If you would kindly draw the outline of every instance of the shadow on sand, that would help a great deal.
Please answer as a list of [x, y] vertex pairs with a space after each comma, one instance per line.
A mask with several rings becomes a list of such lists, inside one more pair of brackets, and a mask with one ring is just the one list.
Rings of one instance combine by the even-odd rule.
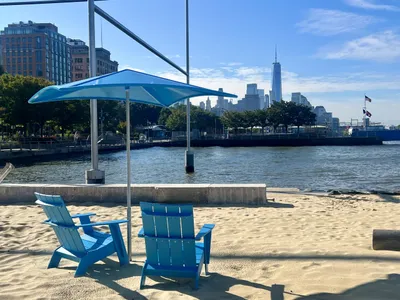
[[362, 300], [396, 300], [400, 299], [400, 274], [389, 274], [386, 279], [377, 280], [363, 284], [347, 290], [342, 293], [337, 294], [325, 293], [320, 293], [307, 296], [302, 296], [295, 299], [298, 300]]
[[[249, 281], [238, 279], [220, 274], [216, 273], [211, 273], [205, 277], [204, 273], [201, 277], [199, 290], [194, 290], [192, 280], [188, 279], [182, 279], [174, 280], [153, 276], [148, 276], [152, 281], [148, 280], [145, 289], [154, 289], [162, 291], [168, 291], [175, 292], [201, 299], [246, 299], [229, 293], [230, 288], [237, 285], [241, 285], [260, 289], [262, 294], [265, 294], [265, 299], [279, 300], [283, 300], [284, 286], [280, 285], [267, 286]], [[87, 276], [94, 279], [97, 282], [113, 290], [126, 299], [132, 299], [139, 300], [148, 298], [140, 294], [139, 286], [125, 287], [116, 282], [119, 280], [136, 276], [140, 279], [142, 267], [136, 263], [132, 263], [127, 266], [120, 267], [118, 262], [110, 259], [104, 259], [105, 264], [98, 264], [88, 269]], [[140, 283], [138, 279], [137, 285]]]

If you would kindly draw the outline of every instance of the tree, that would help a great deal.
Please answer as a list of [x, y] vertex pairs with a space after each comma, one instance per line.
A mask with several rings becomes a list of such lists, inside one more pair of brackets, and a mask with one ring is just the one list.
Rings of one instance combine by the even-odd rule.
[[163, 125], [165, 125], [169, 116], [171, 115], [171, 109], [167, 108], [165, 108], [165, 107], [161, 109], [158, 120], [158, 124]]
[[37, 92], [41, 89], [51, 84], [52, 83], [42, 78], [26, 77], [17, 75], [16, 77], [9, 74], [3, 74], [0, 78], [0, 106], [4, 108], [4, 115], [3, 115], [5, 122], [15, 125], [22, 125], [24, 134], [26, 135], [29, 123], [38, 123], [40, 126], [42, 131], [43, 126], [46, 121], [51, 119], [53, 108], [53, 104], [49, 103], [38, 105], [30, 105], [27, 101]]
[[269, 123], [267, 111], [266, 109], [261, 110], [261, 109], [255, 111], [255, 120], [256, 126], [258, 126], [262, 128], [262, 133], [264, 136], [264, 128], [269, 125]]
[[250, 127], [251, 131], [251, 136], [253, 132], [253, 128], [258, 125], [256, 111], [246, 111], [242, 113], [243, 125], [243, 127], [248, 128]]
[[221, 121], [223, 125], [227, 128], [233, 128], [235, 133], [236, 135], [239, 127], [243, 127], [243, 116], [241, 113], [233, 111], [225, 111], [221, 118]]
[[305, 125], [314, 125], [316, 116], [314, 112], [312, 112], [310, 108], [306, 106], [302, 105], [298, 105], [294, 103], [289, 106], [290, 112], [290, 114], [292, 118], [292, 125], [297, 126], [297, 131], [299, 136], [299, 127]]
[[191, 126], [193, 129], [197, 129], [201, 132], [206, 132], [208, 128], [209, 129], [215, 127], [216, 125], [217, 116], [209, 112], [203, 110], [199, 107], [195, 106], [191, 106]]
[[167, 118], [166, 125], [167, 128], [172, 131], [185, 131], [186, 129], [186, 112], [181, 108], [176, 108], [171, 111], [171, 115]]
[[267, 109], [266, 115], [269, 122], [272, 126], [274, 130], [275, 133], [276, 131], [276, 130], [282, 123], [282, 106], [278, 104], [280, 103], [278, 102], [274, 102], [271, 106], [271, 107]]

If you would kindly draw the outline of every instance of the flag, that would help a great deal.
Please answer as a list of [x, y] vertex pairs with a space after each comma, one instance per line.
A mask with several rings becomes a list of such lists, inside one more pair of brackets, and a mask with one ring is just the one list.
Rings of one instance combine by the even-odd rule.
[[368, 111], [366, 111], [366, 115], [367, 117], [371, 117], [373, 115]]
[[369, 97], [365, 95], [365, 101], [372, 102], [372, 101]]

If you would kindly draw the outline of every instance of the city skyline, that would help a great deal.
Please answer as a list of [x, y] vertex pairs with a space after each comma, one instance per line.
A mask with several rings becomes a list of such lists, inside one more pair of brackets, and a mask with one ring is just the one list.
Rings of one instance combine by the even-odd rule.
[[[250, 6], [246, 1], [235, 1], [235, 6], [227, 0], [215, 1], [206, 0], [201, 3], [190, 1], [191, 67], [191, 83], [215, 89], [222, 87], [226, 91], [238, 94], [239, 99], [244, 97], [246, 83], [254, 82], [268, 94], [271, 87], [271, 65], [274, 45], [279, 44], [279, 59], [282, 65], [283, 99], [290, 100], [290, 92], [300, 92], [306, 94], [313, 102], [324, 106], [344, 120], [360, 117], [364, 92], [375, 100], [371, 107], [374, 121], [381, 121], [389, 124], [400, 124], [400, 117], [397, 113], [400, 108], [400, 103], [397, 99], [400, 95], [398, 68], [400, 64], [400, 36], [396, 25], [400, 4], [391, 0], [342, 0], [326, 2], [312, 0], [307, 2], [286, 0], [278, 1], [253, 1]], [[120, 0], [112, 0], [97, 4], [183, 68], [185, 64], [184, 5], [179, 2], [166, 2], [159, 0], [124, 2]], [[0, 26], [29, 20], [35, 14], [35, 22], [50, 22], [56, 25], [65, 36], [80, 39], [87, 42], [87, 4], [74, 4], [29, 6], [29, 10], [18, 7], [2, 7]], [[185, 80], [164, 63], [114, 29], [107, 22], [102, 21], [104, 46], [120, 64], [120, 69], [129, 67], [172, 79]], [[100, 46], [100, 17], [96, 16], [96, 45]], [[269, 10], [277, 12], [269, 16], [267, 23], [259, 22]], [[204, 98], [194, 98], [194, 103], [199, 104]]]

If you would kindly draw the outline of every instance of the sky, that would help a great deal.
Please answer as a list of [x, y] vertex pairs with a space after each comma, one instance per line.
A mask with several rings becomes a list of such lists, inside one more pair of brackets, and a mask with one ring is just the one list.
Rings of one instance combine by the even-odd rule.
[[[227, 92], [237, 94], [240, 100], [245, 94], [247, 83], [255, 83], [267, 93], [271, 88], [271, 69], [274, 58], [275, 44], [278, 48], [278, 60], [282, 66], [282, 78], [283, 100], [289, 100], [292, 92], [300, 92], [307, 97], [313, 106], [322, 105], [342, 122], [350, 122], [351, 118], [361, 120], [365, 94], [372, 99], [367, 108], [372, 113], [371, 122], [382, 122], [388, 125], [400, 123], [400, 0], [189, 0], [190, 12], [190, 65], [191, 83], [213, 89], [223, 88]], [[185, 28], [185, 0], [109, 0], [95, 3], [147, 42], [182, 67], [186, 69]], [[129, 68], [185, 82], [185, 77], [107, 22], [96, 15], [96, 47], [102, 46], [112, 52], [112, 59], [119, 61], [119, 69]], [[28, 6], [0, 7], [0, 28], [19, 21], [49, 22], [55, 24], [65, 36], [88, 41], [87, 3], [53, 4]], [[196, 104], [205, 99], [200, 97], [191, 100]], [[211, 96], [212, 104], [216, 104], [216, 98]]]

